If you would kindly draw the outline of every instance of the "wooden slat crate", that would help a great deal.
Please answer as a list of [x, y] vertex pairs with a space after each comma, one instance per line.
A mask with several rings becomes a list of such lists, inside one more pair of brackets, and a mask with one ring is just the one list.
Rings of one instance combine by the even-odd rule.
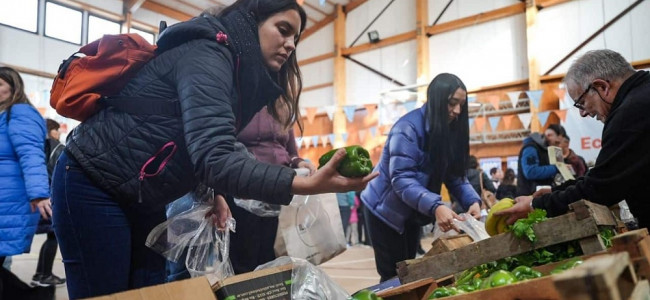
[[425, 256], [431, 256], [442, 253], [450, 251], [467, 245], [473, 242], [472, 238], [466, 234], [460, 234], [460, 235], [448, 237], [442, 237], [437, 239], [432, 242], [432, 248], [428, 252], [423, 255]]
[[393, 288], [377, 292], [377, 296], [381, 297], [385, 300], [424, 300], [428, 299], [428, 297], [437, 287], [436, 281], [430, 278], [409, 283]]
[[451, 251], [432, 256], [403, 261], [398, 263], [397, 270], [400, 281], [406, 283], [425, 278], [432, 278], [437, 279], [460, 272], [481, 264], [523, 253], [531, 250], [574, 240], [579, 240], [584, 254], [592, 254], [606, 249], [599, 235], [599, 226], [615, 226], [616, 222], [610, 210], [604, 206], [582, 200], [570, 205], [572, 212], [556, 217], [534, 225], [534, 230], [538, 239], [535, 244], [516, 237], [511, 233], [505, 233], [480, 241], [465, 246]]
[[650, 279], [650, 236], [647, 229], [642, 229], [631, 231], [615, 236], [612, 240], [612, 247], [609, 251], [613, 253], [625, 251], [629, 253], [633, 265], [638, 276], [639, 280]]
[[637, 279], [628, 254], [627, 252], [620, 252], [615, 254], [595, 257], [586, 261], [578, 267], [553, 276], [552, 276], [555, 287], [562, 298], [563, 299], [573, 299], [612, 300], [625, 300], [632, 296], [637, 283]]

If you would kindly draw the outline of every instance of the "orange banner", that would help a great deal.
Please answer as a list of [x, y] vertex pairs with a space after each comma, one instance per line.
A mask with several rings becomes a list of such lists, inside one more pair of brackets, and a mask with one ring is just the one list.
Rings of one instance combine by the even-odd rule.
[[476, 126], [477, 130], [482, 131], [484, 129], [486, 120], [482, 117], [477, 117], [474, 122]]
[[495, 95], [491, 95], [493, 96], [489, 96], [488, 99], [489, 103], [491, 103], [495, 110], [499, 110], [499, 103], [501, 102], [499, 96]]
[[559, 98], [560, 101], [564, 101], [565, 96], [566, 94], [566, 90], [563, 88], [555, 88], [553, 91], [555, 95]]
[[505, 127], [506, 130], [513, 129], [509, 127], [512, 123], [512, 121], [515, 116], [516, 115], [504, 115], [502, 117]]
[[306, 110], [307, 119], [309, 124], [313, 124], [317, 110], [317, 107], [307, 107]]
[[564, 110], [554, 110], [554, 113], [559, 117], [562, 122], [565, 122], [566, 120], [566, 115], [567, 111], [566, 109]]
[[376, 109], [377, 105], [375, 104], [365, 104], [364, 107], [367, 110], [368, 114], [367, 116], [372, 116]]

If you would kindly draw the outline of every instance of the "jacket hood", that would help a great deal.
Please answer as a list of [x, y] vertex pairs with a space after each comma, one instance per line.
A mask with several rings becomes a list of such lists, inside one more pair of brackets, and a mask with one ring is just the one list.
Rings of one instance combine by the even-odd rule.
[[158, 54], [189, 41], [197, 39], [209, 39], [216, 40], [216, 34], [220, 31], [225, 31], [224, 27], [215, 17], [196, 17], [188, 21], [175, 24], [169, 27], [162, 32], [157, 43], [158, 47], [156, 51]]
[[540, 146], [541, 147], [546, 148], [547, 146], [543, 137], [540, 133], [533, 133], [528, 137], [526, 137], [523, 141], [523, 143], [524, 145], [528, 144], [532, 144], [534, 143]]

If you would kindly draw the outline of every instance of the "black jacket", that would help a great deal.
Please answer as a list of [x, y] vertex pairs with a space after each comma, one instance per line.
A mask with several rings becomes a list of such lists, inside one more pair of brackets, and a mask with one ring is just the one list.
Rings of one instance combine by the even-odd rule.
[[[182, 117], [172, 117], [157, 115], [130, 115], [112, 107], [105, 108], [78, 126], [68, 140], [67, 150], [81, 165], [93, 182], [113, 196], [117, 202], [146, 207], [161, 206], [183, 195], [201, 182], [221, 193], [249, 199], [257, 199], [276, 204], [288, 204], [291, 199], [290, 189], [295, 173], [289, 168], [260, 163], [239, 152], [233, 152], [237, 129], [243, 128], [262, 107], [275, 101], [282, 91], [275, 82], [263, 63], [257, 35], [257, 25], [249, 15], [235, 11], [221, 19], [200, 17], [169, 27], [160, 37], [158, 44], [159, 55], [144, 67], [121, 93], [126, 96], [174, 99], [179, 100]], [[215, 36], [220, 31], [227, 34], [227, 41], [217, 42]], [[155, 176], [140, 178], [139, 174], [143, 169], [148, 174], [160, 173]], [[145, 169], [144, 164], [153, 157], [157, 157]], [[175, 144], [164, 149], [163, 146], [171, 142]], [[170, 155], [171, 159], [164, 165], [164, 160]]]
[[[524, 140], [524, 144], [519, 153], [517, 180], [517, 195], [519, 196], [532, 194], [536, 191], [536, 187], [545, 185], [552, 186], [554, 173], [553, 176], [543, 176], [546, 178], [531, 179], [527, 178], [524, 169], [524, 160], [526, 160], [526, 165], [530, 165], [542, 167], [549, 165], [549, 161], [547, 147], [542, 136], [538, 133], [534, 133]], [[535, 151], [536, 155], [526, 156], [524, 153], [525, 149], [532, 147]]]
[[650, 219], [648, 213], [650, 209], [650, 203], [648, 199], [650, 192], [650, 156], [647, 151], [650, 147], [650, 95], [650, 74], [646, 71], [639, 71], [622, 84], [617, 93], [603, 129], [602, 138], [602, 146], [594, 167], [583, 177], [576, 180], [574, 185], [568, 186], [562, 191], [556, 191], [533, 200], [533, 207], [546, 209], [550, 217], [565, 213], [568, 209], [568, 204], [583, 199], [609, 206], [626, 199], [633, 215], [638, 218], [640, 227], [650, 227]]

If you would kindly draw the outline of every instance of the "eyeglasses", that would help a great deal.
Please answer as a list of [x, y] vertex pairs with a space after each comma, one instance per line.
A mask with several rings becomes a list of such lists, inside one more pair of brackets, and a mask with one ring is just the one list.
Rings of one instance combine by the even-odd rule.
[[589, 84], [585, 91], [576, 99], [573, 106], [579, 109], [584, 110], [584, 99], [583, 99], [588, 92], [593, 88], [592, 84]]

